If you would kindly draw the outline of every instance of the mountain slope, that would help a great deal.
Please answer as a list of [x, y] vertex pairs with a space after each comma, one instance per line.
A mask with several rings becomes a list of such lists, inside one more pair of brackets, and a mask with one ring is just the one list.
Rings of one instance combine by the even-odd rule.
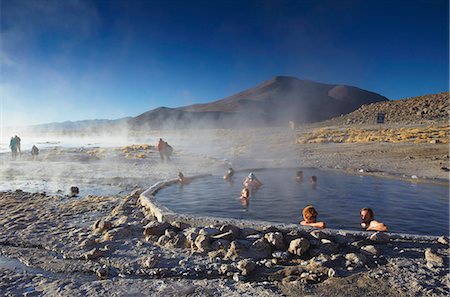
[[142, 114], [130, 120], [130, 126], [137, 126], [147, 125], [151, 127], [160, 127], [168, 125], [173, 127], [196, 124], [208, 123], [215, 126], [226, 127], [240, 125], [284, 125], [290, 120], [300, 123], [315, 122], [324, 120], [353, 111], [362, 105], [380, 101], [388, 101], [387, 97], [351, 86], [326, 84], [284, 76], [278, 76], [264, 82], [257, 86], [220, 100], [204, 104], [198, 104], [171, 109], [167, 108], [158, 108]]

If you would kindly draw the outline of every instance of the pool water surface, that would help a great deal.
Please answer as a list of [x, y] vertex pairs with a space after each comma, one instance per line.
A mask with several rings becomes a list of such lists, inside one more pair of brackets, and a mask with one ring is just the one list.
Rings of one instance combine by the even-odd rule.
[[[328, 228], [354, 230], [361, 230], [359, 210], [364, 207], [371, 207], [375, 213], [375, 219], [383, 222], [388, 226], [390, 232], [430, 235], [449, 235], [449, 187], [407, 182], [399, 180], [353, 175], [315, 169], [303, 169], [304, 181], [298, 184], [295, 180], [296, 169], [266, 169], [253, 172], [264, 185], [252, 195], [246, 208], [241, 202], [240, 193], [243, 187], [242, 183], [249, 172], [235, 173], [232, 182], [223, 181], [222, 176], [211, 176], [195, 180], [189, 185], [174, 185], [161, 189], [155, 197], [168, 208], [179, 213], [203, 216], [211, 216], [229, 218], [259, 220], [282, 223], [300, 223], [302, 208], [312, 203], [319, 213], [318, 220], [326, 222]], [[319, 180], [315, 188], [310, 180], [313, 175]]]

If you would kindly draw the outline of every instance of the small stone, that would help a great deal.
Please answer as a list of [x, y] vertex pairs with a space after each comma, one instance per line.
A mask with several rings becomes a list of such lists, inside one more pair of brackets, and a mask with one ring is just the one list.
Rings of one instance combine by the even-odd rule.
[[444, 236], [440, 236], [437, 240], [437, 242], [444, 245], [448, 245], [449, 243], [448, 238], [447, 238]]
[[252, 260], [248, 259], [243, 259], [245, 260], [242, 260], [237, 263], [237, 267], [241, 272], [243, 276], [246, 276], [250, 274], [255, 269], [256, 265]]
[[84, 258], [87, 260], [91, 260], [99, 258], [103, 256], [104, 254], [104, 252], [96, 248], [93, 249], [84, 254]]
[[96, 275], [98, 279], [107, 279], [109, 277], [110, 273], [110, 272], [109, 268], [105, 265], [102, 266], [102, 267], [96, 270]]
[[365, 252], [366, 254], [373, 255], [379, 255], [380, 253], [380, 252], [375, 246], [371, 245], [369, 245], [361, 247], [361, 251]]
[[329, 278], [335, 277], [336, 275], [336, 270], [332, 269], [334, 268], [329, 268], [327, 274]]
[[154, 268], [157, 263], [158, 263], [159, 259], [159, 255], [155, 254], [143, 258], [142, 262], [142, 266], [145, 268]]
[[444, 261], [442, 257], [436, 254], [429, 248], [428, 247], [425, 251], [425, 259], [427, 262], [427, 266], [431, 268], [432, 267], [442, 267], [444, 263]]
[[366, 263], [367, 259], [364, 255], [356, 253], [349, 253], [345, 255], [346, 262], [346, 266], [362, 267], [365, 263]]
[[199, 234], [195, 240], [194, 244], [197, 249], [197, 251], [201, 253], [205, 252], [209, 252], [211, 249], [209, 239], [206, 235], [202, 234]]

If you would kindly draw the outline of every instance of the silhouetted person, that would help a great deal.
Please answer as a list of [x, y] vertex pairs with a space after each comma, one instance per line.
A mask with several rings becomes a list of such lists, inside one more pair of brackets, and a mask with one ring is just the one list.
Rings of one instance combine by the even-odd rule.
[[311, 205], [308, 205], [308, 206], [304, 208], [302, 212], [303, 218], [304, 220], [299, 223], [304, 226], [308, 226], [318, 228], [326, 228], [326, 226], [325, 222], [317, 222], [317, 219], [318, 213], [315, 208]]
[[159, 152], [161, 160], [164, 160], [165, 150], [166, 142], [163, 141], [162, 138], [160, 138], [157, 145], [157, 148]]
[[31, 154], [33, 158], [33, 160], [37, 160], [36, 159], [39, 153], [39, 150], [34, 144], [31, 150]]
[[298, 183], [303, 181], [303, 171], [297, 171], [295, 179]]
[[171, 146], [166, 142], [165, 142], [163, 153], [166, 158], [167, 161], [170, 161], [170, 158], [173, 152], [173, 150], [172, 146]]
[[372, 209], [370, 208], [362, 208], [360, 212], [361, 218], [361, 226], [368, 231], [388, 231], [388, 227], [384, 224], [380, 222], [374, 220], [374, 213]]
[[77, 187], [71, 187], [70, 189], [71, 195], [72, 197], [76, 197], [79, 193], [79, 188]]
[[20, 136], [19, 138], [16, 134], [15, 137], [16, 141], [16, 145], [19, 155], [21, 155], [21, 141]]
[[17, 150], [18, 152], [17, 145], [17, 139], [15, 137], [11, 137], [9, 146], [11, 150], [12, 154], [12, 160], [16, 160], [17, 156]]

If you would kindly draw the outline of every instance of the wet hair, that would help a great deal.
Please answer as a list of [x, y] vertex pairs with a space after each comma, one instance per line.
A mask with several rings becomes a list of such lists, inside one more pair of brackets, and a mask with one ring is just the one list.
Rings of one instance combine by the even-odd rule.
[[184, 178], [184, 176], [182, 172], [179, 172], [178, 175], [179, 178]]
[[311, 176], [311, 181], [316, 182], [317, 182], [317, 176]]
[[372, 209], [370, 208], [363, 208], [360, 210], [360, 214], [362, 211], [367, 211], [368, 214], [373, 218], [374, 218], [374, 213]]
[[318, 212], [316, 210], [313, 206], [314, 205], [308, 205], [303, 209], [302, 213], [304, 220], [308, 222], [312, 217], [316, 217], [318, 216]]

